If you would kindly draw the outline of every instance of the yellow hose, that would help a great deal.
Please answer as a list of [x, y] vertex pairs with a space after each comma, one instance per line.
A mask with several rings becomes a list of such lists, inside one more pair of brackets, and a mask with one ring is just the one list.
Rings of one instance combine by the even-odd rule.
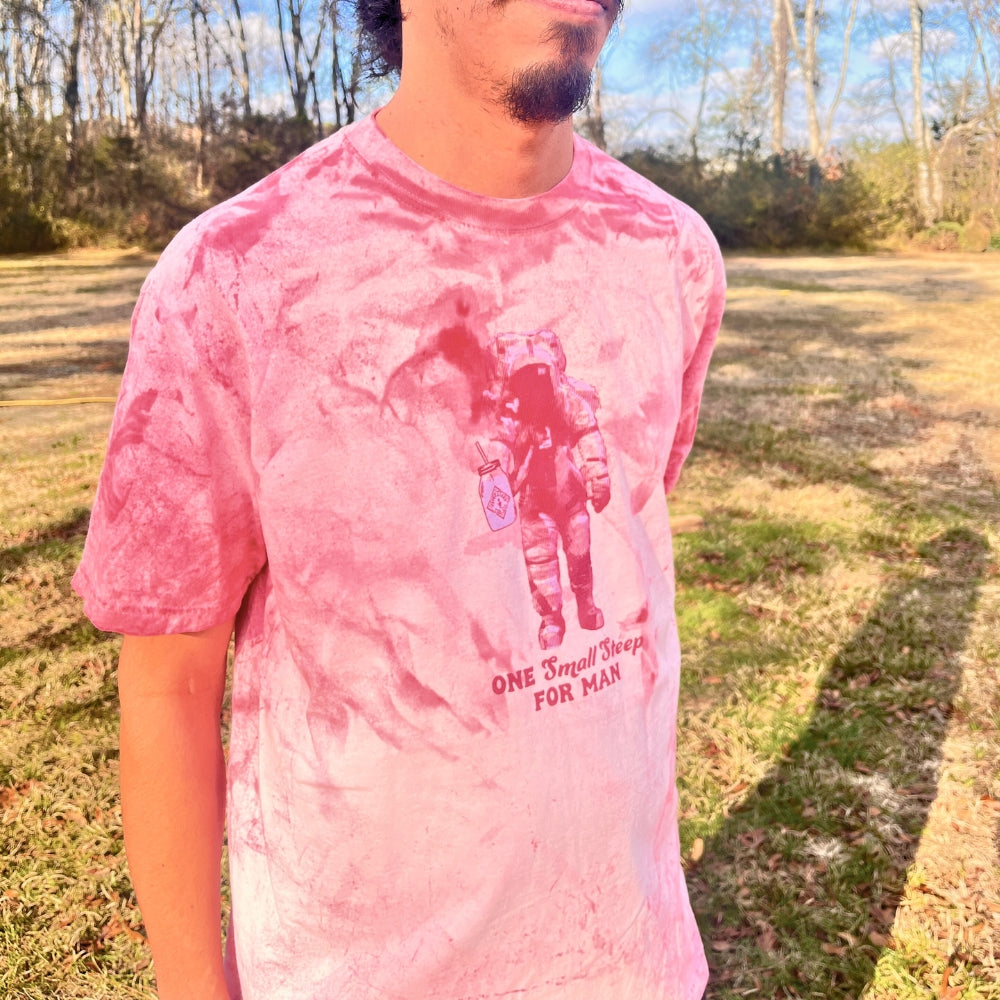
[[93, 396], [95, 397], [79, 397], [56, 399], [0, 400], [0, 407], [21, 407], [67, 405], [98, 403], [116, 403], [116, 397]]

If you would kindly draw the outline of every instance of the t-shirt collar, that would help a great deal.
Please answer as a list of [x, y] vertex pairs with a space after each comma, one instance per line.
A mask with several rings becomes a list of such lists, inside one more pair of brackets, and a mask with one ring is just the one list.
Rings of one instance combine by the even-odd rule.
[[454, 221], [479, 228], [510, 231], [543, 228], [557, 223], [578, 207], [589, 186], [587, 181], [591, 171], [591, 148], [581, 137], [574, 135], [574, 162], [569, 174], [550, 190], [539, 195], [516, 199], [497, 198], [471, 192], [447, 182], [414, 161], [388, 138], [378, 124], [375, 112], [354, 125], [346, 137], [360, 157], [367, 163], [373, 177], [394, 188], [403, 200], [417, 202], [438, 218], [449, 217]]

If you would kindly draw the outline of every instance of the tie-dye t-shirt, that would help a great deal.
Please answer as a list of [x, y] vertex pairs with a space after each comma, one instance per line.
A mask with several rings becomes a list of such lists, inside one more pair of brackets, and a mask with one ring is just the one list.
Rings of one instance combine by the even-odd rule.
[[673, 485], [692, 443], [703, 382], [723, 307], [724, 277], [717, 245], [696, 214], [579, 138], [572, 172], [547, 194], [519, 201], [465, 193], [426, 172], [391, 144], [371, 116], [322, 142], [247, 192], [206, 214], [179, 234], [148, 278], [135, 313], [131, 350], [77, 586], [98, 628], [144, 635], [200, 630], [238, 616], [229, 761], [228, 833], [233, 909], [227, 964], [233, 995], [249, 1000], [493, 1000], [691, 1000], [702, 995], [707, 969], [680, 868], [674, 769], [679, 660], [666, 490]]

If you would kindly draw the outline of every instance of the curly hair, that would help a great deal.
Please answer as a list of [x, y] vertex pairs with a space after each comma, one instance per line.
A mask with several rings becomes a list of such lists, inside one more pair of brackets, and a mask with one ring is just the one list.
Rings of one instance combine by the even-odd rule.
[[359, 29], [362, 55], [373, 76], [382, 77], [400, 72], [402, 64], [402, 17], [401, 0], [353, 0]]

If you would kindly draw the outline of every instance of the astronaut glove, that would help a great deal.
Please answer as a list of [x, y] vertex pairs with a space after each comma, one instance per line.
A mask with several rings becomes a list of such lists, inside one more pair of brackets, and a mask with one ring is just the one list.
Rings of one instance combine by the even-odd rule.
[[610, 480], [607, 476], [594, 479], [590, 479], [587, 484], [587, 489], [588, 497], [592, 504], [593, 508], [596, 513], [600, 513], [608, 504], [611, 497]]

